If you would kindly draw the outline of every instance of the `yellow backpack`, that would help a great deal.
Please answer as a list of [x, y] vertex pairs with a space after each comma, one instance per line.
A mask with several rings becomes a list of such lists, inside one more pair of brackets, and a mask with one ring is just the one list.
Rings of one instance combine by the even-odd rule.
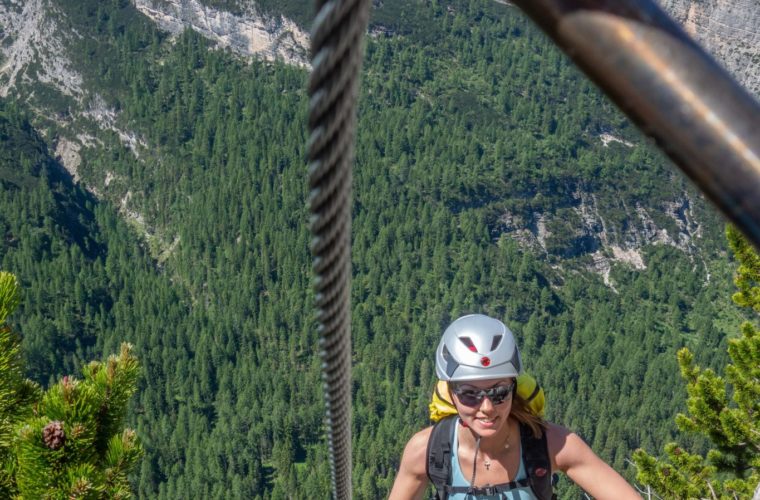
[[[518, 376], [517, 381], [517, 392], [528, 405], [528, 409], [537, 416], [544, 417], [545, 398], [544, 391], [533, 377], [525, 373]], [[434, 388], [431, 401], [429, 405], [430, 419], [432, 422], [436, 422], [448, 416], [457, 414], [457, 410], [450, 398], [450, 394], [447, 381], [439, 380]]]

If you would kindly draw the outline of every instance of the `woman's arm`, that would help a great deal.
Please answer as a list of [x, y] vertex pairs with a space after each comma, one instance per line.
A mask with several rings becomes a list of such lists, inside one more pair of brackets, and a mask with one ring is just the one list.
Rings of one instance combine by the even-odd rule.
[[561, 426], [549, 423], [547, 429], [547, 440], [553, 469], [562, 471], [574, 482], [589, 494], [598, 500], [616, 500], [641, 499], [640, 495], [613, 469], [598, 457], [584, 441], [576, 434]]
[[427, 456], [427, 445], [431, 432], [432, 426], [417, 433], [410, 439], [405, 448], [402, 457], [398, 473], [388, 500], [418, 500], [422, 498], [428, 483], [426, 468]]

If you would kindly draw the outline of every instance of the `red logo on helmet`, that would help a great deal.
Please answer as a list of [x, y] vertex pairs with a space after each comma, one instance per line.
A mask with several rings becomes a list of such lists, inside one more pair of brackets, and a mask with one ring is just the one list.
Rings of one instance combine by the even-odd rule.
[[491, 361], [489, 357], [483, 356], [480, 361], [482, 365], [482, 366], [487, 367], [490, 365]]

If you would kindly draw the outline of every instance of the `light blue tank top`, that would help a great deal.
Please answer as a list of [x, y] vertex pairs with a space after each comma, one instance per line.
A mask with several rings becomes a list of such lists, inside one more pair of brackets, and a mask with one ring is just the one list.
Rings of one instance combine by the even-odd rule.
[[[506, 492], [494, 495], [468, 495], [464, 493], [449, 494], [449, 500], [469, 500], [473, 499], [482, 500], [538, 500], [528, 486], [513, 489]], [[458, 441], [459, 425], [455, 425], [455, 431], [452, 446], [452, 486], [469, 486], [470, 482], [464, 476], [460, 467], [458, 456]], [[524, 465], [522, 457], [522, 453], [520, 453], [520, 462], [518, 471], [514, 480], [519, 480], [527, 478], [527, 474]]]

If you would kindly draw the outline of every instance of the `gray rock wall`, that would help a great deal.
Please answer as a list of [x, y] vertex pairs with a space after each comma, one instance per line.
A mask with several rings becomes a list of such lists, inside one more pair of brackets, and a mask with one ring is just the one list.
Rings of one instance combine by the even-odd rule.
[[304, 32], [292, 21], [283, 17], [276, 19], [267, 19], [257, 15], [249, 7], [242, 16], [212, 8], [197, 0], [132, 0], [137, 9], [155, 21], [161, 28], [171, 32], [179, 32], [189, 27], [223, 47], [227, 47], [244, 56], [255, 56], [270, 60], [279, 59], [291, 64], [307, 66], [308, 35]]

